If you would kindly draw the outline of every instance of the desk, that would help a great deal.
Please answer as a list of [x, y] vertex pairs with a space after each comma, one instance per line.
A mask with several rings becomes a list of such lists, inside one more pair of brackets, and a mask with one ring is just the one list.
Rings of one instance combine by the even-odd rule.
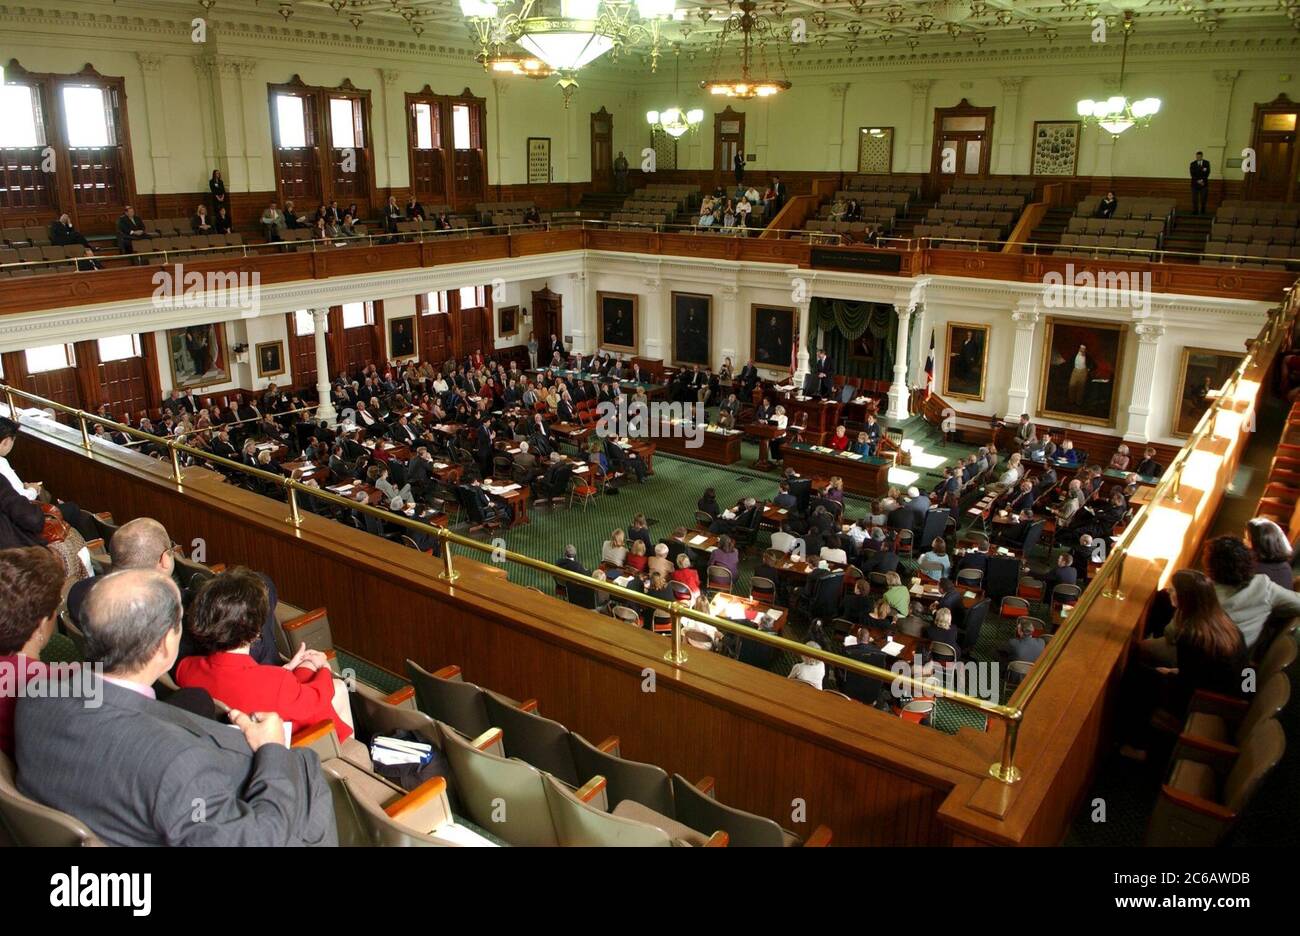
[[556, 422], [547, 427], [549, 432], [576, 446], [580, 446], [581, 442], [588, 437], [594, 428], [575, 423], [564, 423]]
[[751, 423], [745, 427], [744, 433], [757, 438], [759, 446], [759, 459], [751, 466], [760, 471], [770, 471], [774, 466], [770, 459], [770, 440], [786, 435], [786, 430], [768, 423]]
[[485, 482], [482, 486], [487, 493], [505, 501], [511, 511], [511, 527], [530, 523], [528, 512], [528, 504], [530, 496], [530, 490], [526, 485], [512, 484], [497, 486]]
[[[789, 420], [789, 426], [793, 430], [798, 423], [803, 423], [803, 433], [819, 442], [833, 429], [837, 423], [842, 405], [832, 400], [815, 400], [810, 398], [800, 399], [792, 393], [787, 393], [781, 403]], [[798, 419], [801, 414], [806, 420]]]
[[689, 458], [721, 465], [730, 465], [740, 460], [740, 444], [743, 433], [738, 430], [706, 431], [697, 436], [700, 443], [699, 447], [690, 447], [691, 439], [684, 438], [669, 434], [656, 437], [656, 445], [668, 452]]
[[[758, 629], [781, 635], [790, 613], [785, 609], [765, 604], [752, 598], [719, 592], [709, 601], [709, 613], [716, 617], [745, 623]], [[758, 619], [762, 615], [769, 615], [764, 623], [759, 623]]]
[[842, 477], [846, 491], [876, 497], [884, 495], [888, 488], [888, 475], [892, 462], [887, 459], [869, 456], [857, 457], [831, 452], [822, 452], [802, 443], [789, 443], [784, 448], [784, 464], [801, 475], [836, 476]]

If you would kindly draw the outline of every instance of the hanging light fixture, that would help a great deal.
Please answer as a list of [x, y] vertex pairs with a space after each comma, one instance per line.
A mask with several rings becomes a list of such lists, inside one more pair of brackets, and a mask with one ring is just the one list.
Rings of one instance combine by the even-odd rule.
[[700, 86], [712, 94], [731, 98], [746, 99], [771, 96], [791, 87], [791, 82], [784, 79], [774, 79], [768, 76], [764, 41], [760, 48], [763, 75], [759, 78], [751, 73], [752, 47], [752, 34], [756, 31], [766, 39], [775, 35], [776, 31], [769, 18], [757, 14], [755, 0], [737, 0], [732, 13], [727, 17], [717, 44], [714, 67], [715, 76], [720, 75], [720, 62], [727, 35], [740, 32], [742, 47], [740, 74], [717, 77], [701, 82]]
[[[689, 132], [696, 132], [704, 118], [704, 110], [697, 108], [686, 111], [675, 105], [661, 111], [651, 110], [645, 115], [652, 133], [661, 132], [677, 139]], [[677, 76], [674, 97], [680, 98], [680, 49], [675, 49]]]
[[1096, 125], [1110, 133], [1115, 139], [1132, 127], [1144, 128], [1149, 126], [1152, 117], [1161, 109], [1161, 99], [1150, 97], [1131, 102], [1123, 93], [1128, 42], [1133, 25], [1133, 13], [1125, 11], [1123, 23], [1123, 40], [1119, 89], [1120, 93], [1103, 100], [1084, 99], [1077, 102], [1077, 112], [1085, 126]]

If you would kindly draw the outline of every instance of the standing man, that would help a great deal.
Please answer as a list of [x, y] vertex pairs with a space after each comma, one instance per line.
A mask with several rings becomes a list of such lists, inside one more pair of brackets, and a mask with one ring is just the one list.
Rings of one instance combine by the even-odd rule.
[[622, 193], [627, 191], [627, 185], [629, 168], [629, 164], [623, 152], [620, 150], [614, 162], [613, 167], [616, 183], [616, 191]]
[[1088, 356], [1086, 345], [1080, 345], [1074, 357], [1068, 383], [1068, 399], [1072, 405], [1081, 406], [1085, 401], [1092, 361]]
[[786, 188], [779, 176], [775, 176], [772, 183], [772, 187], [775, 197], [773, 211], [773, 216], [780, 211], [785, 203], [787, 194]]
[[824, 349], [818, 351], [815, 364], [816, 388], [814, 395], [822, 399], [829, 398], [832, 394], [832, 385], [833, 381], [832, 366]]
[[743, 185], [746, 159], [744, 153], [738, 150], [734, 156], [733, 163], [735, 179], [738, 189], [743, 189]]
[[1201, 151], [1197, 151], [1194, 159], [1190, 164], [1189, 168], [1192, 192], [1193, 214], [1202, 215], [1206, 213], [1206, 209], [1208, 193], [1208, 184], [1211, 171], [1210, 163], [1205, 160]]

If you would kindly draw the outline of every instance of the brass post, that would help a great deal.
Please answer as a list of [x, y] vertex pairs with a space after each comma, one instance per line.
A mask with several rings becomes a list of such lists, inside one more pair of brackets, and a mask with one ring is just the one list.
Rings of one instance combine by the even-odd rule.
[[302, 520], [296, 495], [296, 488], [291, 484], [287, 486], [290, 513], [289, 522], [297, 528], [301, 526]]
[[1126, 550], [1120, 549], [1117, 554], [1115, 569], [1107, 588], [1103, 590], [1103, 597], [1120, 601], [1124, 601], [1126, 597], [1122, 589], [1122, 578], [1123, 568], [1126, 556]]
[[671, 611], [671, 621], [672, 625], [671, 638], [671, 646], [669, 652], [665, 654], [664, 659], [679, 667], [688, 660], [682, 646], [683, 633], [681, 612], [682, 606], [679, 602], [674, 602]]
[[17, 422], [18, 420], [12, 389], [7, 386], [5, 391], [6, 395], [7, 410], [9, 418]]
[[1181, 479], [1183, 467], [1181, 463], [1178, 469], [1174, 476], [1173, 483], [1170, 494], [1170, 499], [1173, 504], [1181, 504], [1182, 500], [1180, 495]]
[[441, 540], [442, 546], [442, 557], [444, 564], [444, 571], [437, 576], [441, 580], [453, 583], [457, 580], [459, 576], [454, 570], [452, 552], [452, 544], [449, 538], [444, 536]]
[[87, 421], [84, 413], [79, 413], [78, 416], [82, 439], [82, 443], [85, 450], [91, 451], [91, 443], [87, 425]]
[[172, 464], [174, 482], [178, 485], [182, 484], [183, 479], [179, 457], [179, 451], [174, 444], [169, 441], [168, 446], [170, 452]]
[[1015, 718], [1005, 721], [1006, 728], [1003, 745], [1002, 755], [1000, 761], [990, 766], [989, 771], [990, 775], [1006, 784], [1013, 784], [1022, 779], [1022, 773], [1013, 763], [1015, 750], [1020, 724], [1020, 717], [1018, 713]]

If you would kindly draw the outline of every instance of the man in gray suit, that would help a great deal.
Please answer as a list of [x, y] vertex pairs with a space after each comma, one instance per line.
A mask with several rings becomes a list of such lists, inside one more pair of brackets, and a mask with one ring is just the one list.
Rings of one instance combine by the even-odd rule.
[[105, 577], [87, 597], [83, 611], [86, 633], [86, 660], [103, 667], [87, 681], [74, 678], [45, 697], [20, 698], [16, 708], [16, 757], [19, 789], [34, 800], [77, 817], [108, 844], [246, 846], [337, 845], [332, 799], [315, 752], [286, 748], [283, 721], [274, 713], [229, 712], [233, 727], [202, 718], [154, 700], [153, 684], [173, 666], [181, 635], [181, 596], [173, 580], [155, 570], [126, 570]]

